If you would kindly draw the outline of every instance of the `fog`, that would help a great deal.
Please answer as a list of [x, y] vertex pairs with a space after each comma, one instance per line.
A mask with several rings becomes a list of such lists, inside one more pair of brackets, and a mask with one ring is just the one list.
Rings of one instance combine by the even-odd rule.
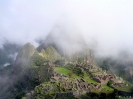
[[[60, 47], [64, 47], [68, 51], [72, 53], [70, 49], [78, 50], [78, 51], [82, 49], [82, 42], [85, 42], [89, 48], [93, 50], [94, 54], [98, 61], [102, 61], [108, 57], [112, 59], [107, 65], [111, 71], [115, 73], [119, 71], [121, 67], [126, 70], [133, 76], [133, 47], [133, 0], [0, 0], [0, 50], [4, 48], [3, 44], [8, 42], [12, 44], [17, 44], [21, 46], [29, 42], [37, 48], [39, 44], [45, 41], [49, 33], [51, 33], [54, 39], [53, 42], [56, 42]], [[7, 75], [2, 77], [0, 74], [0, 82], [2, 86], [0, 86], [3, 92], [7, 92], [4, 90], [9, 90], [10, 86], [12, 86], [15, 81], [15, 76], [11, 77]], [[18, 48], [14, 45], [17, 49], [15, 52], [13, 49], [13, 53], [9, 53], [8, 58], [15, 60], [18, 53]], [[7, 61], [1, 65], [4, 67], [14, 64]], [[110, 63], [112, 62], [116, 63], [113, 65]], [[119, 64], [124, 66], [118, 67]], [[8, 93], [4, 93], [4, 95]]]
[[6, 63], [2, 66], [5, 67], [7, 66], [10, 65], [10, 63]]
[[16, 51], [15, 53], [11, 54], [8, 55], [8, 57], [13, 59], [15, 61], [18, 54]]
[[[67, 29], [71, 30], [76, 27], [84, 37], [85, 40], [90, 48], [94, 50], [97, 55], [102, 56], [109, 56], [109, 55], [113, 56], [118, 55], [118, 52], [122, 50], [126, 50], [132, 53], [133, 53], [133, 43], [132, 45], [133, 39], [133, 1], [131, 0], [110, 0], [106, 1], [90, 0], [50, 0], [52, 1], [46, 0], [45, 1], [41, 0], [36, 1], [34, 0], [3, 0], [5, 1], [0, 1], [0, 14], [1, 12], [0, 21], [0, 48], [2, 48], [3, 40], [3, 38], [7, 39], [9, 42], [14, 43], [20, 44], [22, 45], [28, 42], [32, 43], [36, 48], [39, 45], [37, 41], [38, 39], [45, 40], [46, 37], [51, 30], [58, 23], [63, 24], [61, 23], [66, 24], [67, 28], [66, 27], [64, 31], [68, 31]], [[73, 34], [75, 34], [75, 31], [73, 31]], [[71, 31], [70, 35], [71, 37], [72, 33]]]

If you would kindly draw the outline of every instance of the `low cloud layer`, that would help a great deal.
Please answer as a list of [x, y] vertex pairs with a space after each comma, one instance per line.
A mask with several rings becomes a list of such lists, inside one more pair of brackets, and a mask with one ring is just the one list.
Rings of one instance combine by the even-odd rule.
[[[0, 14], [1, 12], [0, 21], [0, 38], [5, 38], [10, 42], [16, 43], [19, 44], [24, 44], [28, 42], [30, 42], [36, 46], [37, 48], [38, 44], [36, 41], [37, 38], [45, 39], [48, 34], [51, 30], [54, 25], [59, 22], [63, 22], [64, 23], [66, 21], [67, 26], [69, 30], [69, 25], [72, 29], [73, 27], [72, 23], [73, 24], [77, 27], [83, 35], [87, 43], [91, 48], [95, 48], [98, 55], [116, 55], [117, 52], [121, 50], [127, 50], [131, 52], [133, 52], [133, 27], [133, 1], [131, 0], [110, 0], [106, 1], [90, 0], [51, 0], [53, 1], [45, 0], [37, 0], [39, 1], [31, 0], [3, 0], [5, 1], [0, 1]], [[0, 44], [0, 48], [2, 48], [2, 41]], [[68, 17], [66, 18], [63, 17]]]
[[10, 65], [10, 63], [6, 63], [2, 66], [5, 67], [7, 66]]
[[5, 39], [1, 36], [0, 37], [0, 49], [3, 49], [3, 44], [5, 43]]
[[11, 54], [10, 53], [8, 57], [11, 58], [15, 61], [18, 54], [16, 51], [15, 53]]

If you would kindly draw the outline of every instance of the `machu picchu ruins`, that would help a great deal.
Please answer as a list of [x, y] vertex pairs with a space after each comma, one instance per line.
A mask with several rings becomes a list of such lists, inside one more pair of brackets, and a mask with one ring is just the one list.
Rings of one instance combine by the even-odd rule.
[[[34, 97], [37, 99], [44, 99], [42, 98], [47, 96], [52, 98], [49, 99], [56, 99], [58, 97], [63, 97], [61, 96], [70, 97], [78, 97], [88, 93], [98, 93], [103, 92], [107, 94], [112, 93], [116, 90], [115, 87], [127, 86], [128, 85], [122, 78], [118, 77], [109, 71], [105, 70], [104, 70], [98, 66], [97, 65], [93, 57], [93, 53], [88, 50], [86, 52], [82, 53], [81, 52], [79, 53], [73, 52], [73, 54], [72, 55], [64, 56], [66, 55], [65, 52], [63, 56], [59, 55], [57, 51], [51, 45], [49, 48], [45, 49], [39, 53], [39, 56], [44, 57], [46, 61], [42, 63], [41, 62], [41, 66], [47, 66], [49, 67], [45, 70], [48, 71], [45, 73], [50, 73], [51, 69], [53, 72], [51, 72], [50, 77], [48, 82], [45, 82], [35, 87], [35, 89], [31, 91], [32, 92], [26, 94], [27, 99], [31, 99]], [[51, 53], [55, 53], [56, 57], [53, 57], [46, 53], [44, 52], [50, 52], [49, 50], [55, 51]], [[47, 58], [46, 56], [47, 54]]]

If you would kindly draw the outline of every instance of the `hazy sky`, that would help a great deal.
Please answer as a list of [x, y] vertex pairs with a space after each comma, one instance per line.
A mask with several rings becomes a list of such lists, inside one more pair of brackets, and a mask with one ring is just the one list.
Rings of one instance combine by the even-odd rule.
[[[53, 26], [57, 23], [58, 23], [58, 20], [62, 20], [62, 19], [69, 22], [69, 24], [73, 23], [77, 25], [83, 35], [84, 35], [85, 39], [88, 43], [88, 44], [93, 41], [95, 41], [97, 45], [98, 50], [102, 52], [102, 53], [107, 52], [114, 52], [114, 53], [120, 49], [127, 49], [133, 52], [133, 0], [0, 0], [0, 48], [2, 45], [3, 41], [3, 37], [10, 41], [11, 42], [21, 44], [25, 44], [26, 42], [30, 42], [36, 46], [38, 46], [34, 39], [40, 38], [38, 37], [45, 38], [46, 36], [50, 31]], [[63, 18], [64, 16], [68, 18], [67, 19]]]

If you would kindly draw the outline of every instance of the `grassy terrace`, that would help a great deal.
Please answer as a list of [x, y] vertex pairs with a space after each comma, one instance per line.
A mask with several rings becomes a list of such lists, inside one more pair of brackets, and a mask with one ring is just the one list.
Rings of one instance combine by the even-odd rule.
[[116, 87], [114, 88], [120, 91], [128, 92], [132, 92], [133, 90], [133, 88], [132, 87], [128, 87], [127, 86], [123, 87]]
[[[91, 79], [91, 78], [89, 78], [88, 74], [85, 71], [83, 72], [84, 73], [84, 76], [83, 77], [81, 77], [73, 73], [72, 75], [71, 78], [83, 78], [84, 80], [88, 81], [89, 83], [98, 84], [99, 83]], [[100, 94], [100, 93], [106, 93], [106, 94], [109, 94], [112, 93], [114, 90], [113, 88], [109, 87], [109, 86], [105, 85], [102, 86], [103, 88], [107, 90], [92, 90], [92, 92], [97, 93], [97, 94]], [[55, 70], [57, 73], [63, 74], [69, 77], [68, 73], [73, 72], [72, 71], [65, 68], [62, 68], [62, 67], [57, 67], [57, 68], [55, 68]], [[108, 90], [108, 91], [107, 91]]]
[[[70, 71], [71, 73], [72, 71], [65, 68], [58, 67], [55, 69], [57, 73], [64, 74], [64, 75], [69, 77], [68, 73], [69, 75]], [[80, 78], [82, 77], [75, 75], [77, 74], [72, 73], [72, 74], [71, 78]]]
[[102, 87], [107, 90], [110, 91], [114, 91], [114, 89], [106, 85], [103, 85]]
[[107, 90], [92, 90], [91, 92], [98, 94], [104, 93], [109, 94], [113, 93], [114, 91], [114, 89], [106, 85], [104, 85], [101, 87]]
[[[68, 73], [72, 72], [72, 71], [65, 68], [59, 67], [58, 67], [55, 69], [57, 73], [64, 74], [64, 75], [69, 77]], [[90, 83], [96, 84], [99, 83], [95, 81], [90, 78], [89, 77], [87, 73], [85, 72], [84, 71], [84, 76], [83, 77], [86, 81]], [[82, 77], [77, 75], [73, 73], [71, 77], [72, 78], [82, 78]]]
[[97, 84], [99, 83], [95, 81], [90, 78], [89, 77], [87, 73], [85, 71], [84, 74], [84, 79], [90, 83]]

